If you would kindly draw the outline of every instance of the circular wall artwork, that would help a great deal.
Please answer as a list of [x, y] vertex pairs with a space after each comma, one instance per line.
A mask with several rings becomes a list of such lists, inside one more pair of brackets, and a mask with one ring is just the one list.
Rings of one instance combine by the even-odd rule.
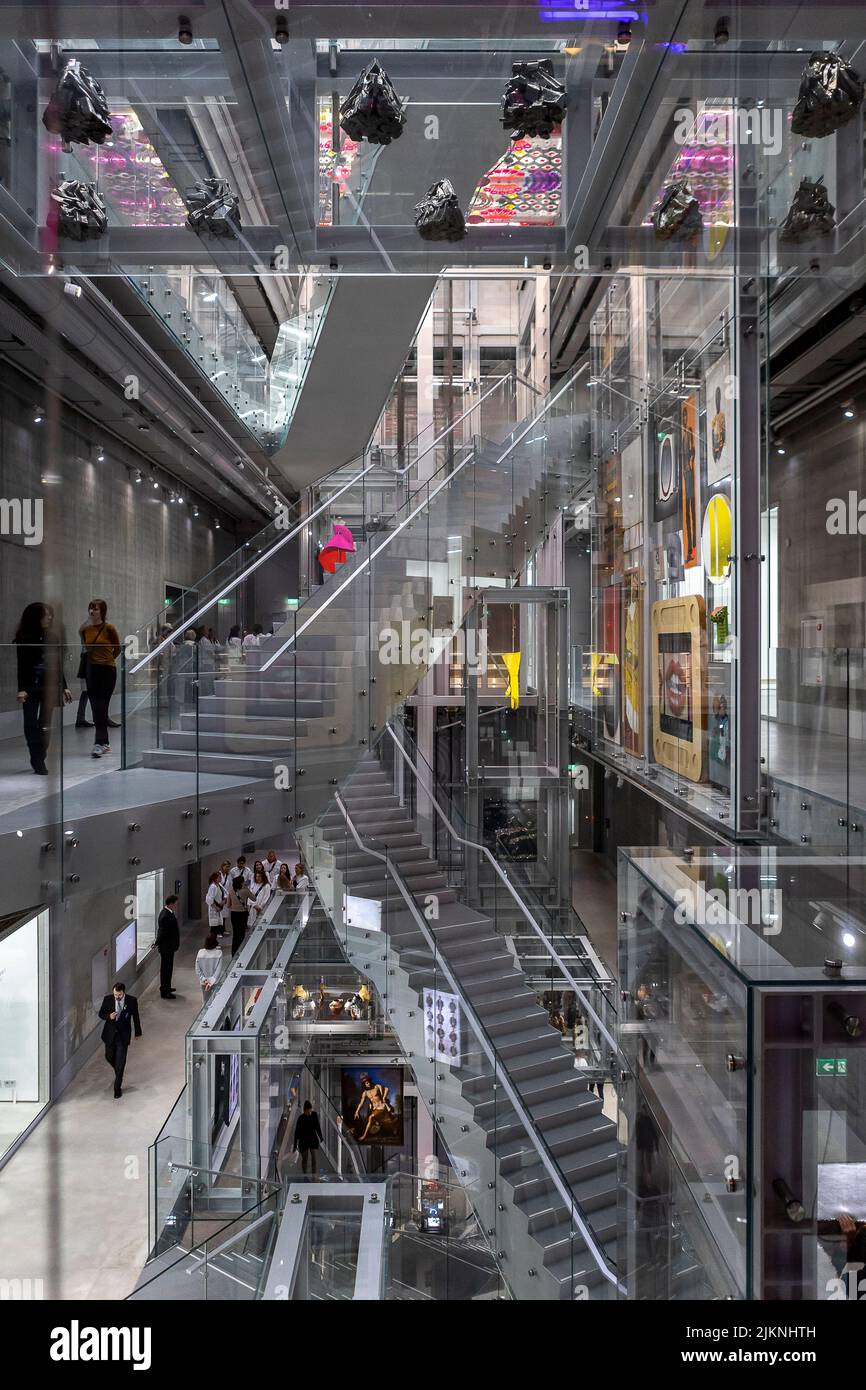
[[722, 492], [712, 496], [707, 505], [702, 526], [702, 547], [704, 564], [707, 576], [712, 583], [717, 584], [727, 579], [730, 573], [730, 558], [732, 547], [732, 514], [728, 497]]

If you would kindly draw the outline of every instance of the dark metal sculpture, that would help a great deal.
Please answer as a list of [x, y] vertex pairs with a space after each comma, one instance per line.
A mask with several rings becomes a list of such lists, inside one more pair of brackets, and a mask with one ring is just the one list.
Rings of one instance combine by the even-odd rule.
[[555, 126], [564, 119], [567, 103], [565, 86], [555, 78], [551, 59], [543, 59], [533, 62], [520, 62], [512, 64], [512, 73], [503, 95], [503, 108], [502, 123], [505, 129], [511, 131], [513, 139], [528, 136], [549, 138]]
[[43, 124], [49, 132], [60, 135], [65, 148], [69, 148], [74, 143], [100, 145], [113, 134], [108, 105], [102, 87], [79, 61], [72, 59], [68, 63], [42, 117]]
[[801, 181], [785, 218], [779, 227], [778, 238], [779, 242], [796, 243], [812, 240], [817, 237], [830, 235], [836, 226], [834, 206], [830, 202], [820, 177], [816, 182], [804, 177]]
[[703, 229], [703, 222], [699, 203], [693, 194], [686, 178], [675, 179], [665, 187], [659, 200], [652, 212], [652, 223], [658, 240], [690, 239], [699, 235]]
[[205, 232], [212, 236], [225, 238], [235, 236], [241, 225], [238, 199], [227, 180], [216, 177], [200, 180], [188, 193], [186, 201], [189, 207], [187, 225], [199, 234]]
[[802, 75], [798, 99], [792, 115], [791, 132], [797, 135], [815, 138], [827, 137], [856, 117], [863, 100], [865, 86], [859, 75], [842, 56], [834, 53], [816, 52], [810, 55], [809, 62]]
[[366, 140], [372, 144], [386, 145], [401, 136], [405, 122], [404, 102], [398, 95], [388, 75], [379, 62], [374, 60], [359, 76], [340, 108], [340, 126], [350, 138], [357, 141]]
[[457, 241], [466, 237], [466, 223], [455, 193], [449, 180], [443, 178], [434, 183], [428, 190], [424, 198], [415, 207], [415, 225], [422, 239], [433, 241]]
[[94, 184], [76, 180], [64, 179], [51, 194], [51, 198], [57, 205], [49, 219], [49, 225], [55, 227], [59, 236], [82, 241], [101, 237], [107, 231], [108, 219], [105, 204]]

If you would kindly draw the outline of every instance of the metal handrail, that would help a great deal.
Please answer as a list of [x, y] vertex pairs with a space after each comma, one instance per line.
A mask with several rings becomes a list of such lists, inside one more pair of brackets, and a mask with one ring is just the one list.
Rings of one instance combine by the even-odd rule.
[[[521, 898], [495, 858], [487, 848], [458, 834], [439, 805], [433, 791], [425, 786], [424, 791], [452, 838], [458, 842], [480, 852], [484, 855], [511, 895], [521, 912], [560, 970], [571, 988], [580, 999], [582, 1004], [612, 1048], [616, 1055], [619, 1051], [618, 1043], [589, 1002], [556, 949]], [[385, 730], [390, 735], [402, 757], [421, 785], [420, 773], [401, 744], [389, 721]]]
[[[404, 528], [418, 515], [427, 508], [443, 488], [451, 483], [470, 460], [466, 458], [443, 477], [434, 490], [389, 533], [383, 542], [352, 570], [348, 577], [329, 594], [310, 617], [279, 647], [259, 669], [262, 675], [278, 659], [334, 600], [363, 573], [376, 557], [391, 544]], [[582, 365], [577, 371], [568, 377], [558, 390], [545, 400], [545, 405], [509, 444], [497, 458], [495, 467], [499, 466], [522, 441], [555, 402], [573, 383], [577, 376], [586, 369]]]
[[338, 792], [335, 800], [358, 847], [361, 851], [382, 861], [396, 884], [410, 913], [454, 994], [460, 998], [464, 1014], [470, 1021], [495, 1076], [499, 1078], [508, 1098], [541, 1162], [597, 1265], [598, 1271], [624, 1295], [626, 1291], [613, 1266], [598, 1245], [574, 1195], [570, 1190], [544, 1140], [511, 1080], [473, 1007], [466, 997], [446, 960], [441, 956], [436, 942], [399, 872], [387, 855], [369, 848], [362, 841]]

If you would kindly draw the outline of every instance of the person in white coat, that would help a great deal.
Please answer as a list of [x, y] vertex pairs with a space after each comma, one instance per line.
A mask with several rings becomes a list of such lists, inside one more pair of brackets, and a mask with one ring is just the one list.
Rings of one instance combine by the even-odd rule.
[[257, 864], [253, 881], [249, 888], [247, 902], [248, 926], [251, 931], [256, 926], [272, 895], [272, 889], [262, 864]]
[[274, 889], [280, 870], [280, 865], [275, 852], [273, 849], [268, 849], [266, 857], [263, 866], [270, 885]]
[[206, 1003], [212, 991], [219, 981], [222, 972], [223, 954], [215, 934], [210, 932], [205, 939], [204, 945], [197, 953], [195, 963], [195, 971], [200, 984], [203, 1003]]
[[251, 884], [253, 875], [252, 870], [248, 867], [246, 857], [240, 854], [237, 859], [235, 868], [232, 872], [232, 877], [238, 875], [242, 875], [247, 886]]
[[223, 935], [227, 935], [231, 931], [229, 896], [232, 880], [234, 873], [230, 861], [222, 861], [219, 872], [219, 880], [224, 896], [223, 922], [222, 931]]
[[226, 905], [226, 894], [221, 882], [221, 876], [218, 870], [210, 875], [205, 901], [208, 914], [208, 926], [215, 935], [221, 936], [224, 929], [224, 917]]

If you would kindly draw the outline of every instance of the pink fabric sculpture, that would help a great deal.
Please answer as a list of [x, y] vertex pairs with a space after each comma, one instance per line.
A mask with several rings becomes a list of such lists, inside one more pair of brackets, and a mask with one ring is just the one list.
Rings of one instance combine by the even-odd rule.
[[354, 552], [356, 548], [351, 530], [343, 521], [337, 521], [333, 526], [331, 535], [319, 553], [319, 563], [327, 573], [334, 573], [337, 565], [345, 562], [348, 553]]

